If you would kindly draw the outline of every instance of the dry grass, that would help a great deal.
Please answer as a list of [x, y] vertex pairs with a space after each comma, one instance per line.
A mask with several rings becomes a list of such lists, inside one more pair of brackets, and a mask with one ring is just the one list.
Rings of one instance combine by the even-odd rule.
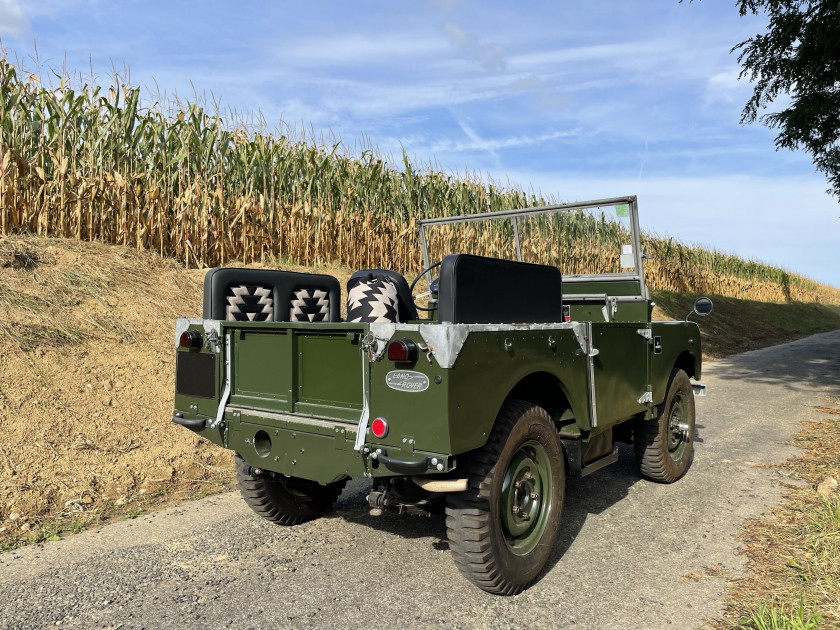
[[[795, 443], [805, 449], [805, 453], [779, 466], [780, 472], [785, 476], [806, 483], [802, 485], [789, 484], [785, 502], [766, 516], [749, 521], [743, 529], [742, 536], [749, 562], [750, 577], [736, 581], [731, 585], [727, 614], [721, 625], [728, 627], [760, 628], [806, 628], [811, 627], [840, 628], [840, 491], [825, 484], [822, 496], [816, 489], [829, 478], [840, 479], [840, 426], [838, 400], [833, 403], [815, 410], [820, 419], [807, 423], [797, 435]], [[808, 615], [821, 617], [821, 625], [807, 625]], [[770, 625], [774, 617], [781, 620], [777, 626]]]
[[34, 247], [25, 241], [4, 239], [0, 241], [0, 268], [5, 268], [31, 270], [35, 269], [40, 264], [53, 262], [49, 255], [42, 250]]
[[[739, 299], [711, 294], [714, 304], [714, 312], [706, 318], [692, 316], [700, 324], [704, 358], [719, 358], [730, 354], [744, 352], [797, 339], [809, 335], [840, 328], [840, 308], [832, 305], [792, 302], [769, 305], [760, 301]], [[654, 319], [665, 320], [680, 320], [685, 318], [699, 294], [662, 291], [653, 291], [653, 298], [656, 304], [653, 315]]]
[[[12, 252], [3, 260], [22, 261], [0, 267], [0, 424], [5, 439], [0, 446], [0, 549], [35, 542], [114, 518], [132, 517], [142, 512], [230, 488], [233, 483], [231, 454], [170, 423], [174, 382], [173, 322], [176, 315], [201, 316], [203, 270], [185, 270], [181, 264], [152, 253], [70, 239], [0, 236], [0, 252]], [[346, 283], [350, 270], [331, 268], [315, 270], [334, 274]], [[301, 267], [282, 265], [294, 271]]]

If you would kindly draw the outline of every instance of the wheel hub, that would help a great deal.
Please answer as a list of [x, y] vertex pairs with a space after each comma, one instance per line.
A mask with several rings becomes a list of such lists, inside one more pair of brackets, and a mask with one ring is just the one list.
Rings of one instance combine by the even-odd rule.
[[550, 506], [551, 482], [551, 474], [547, 455], [541, 446], [535, 443], [527, 443], [516, 452], [508, 465], [503, 484], [500, 505], [500, 518], [504, 535], [508, 545], [515, 553], [527, 553], [536, 545], [544, 530]]
[[685, 401], [680, 397], [674, 399], [669, 412], [668, 427], [668, 449], [675, 458], [681, 456], [682, 451], [690, 439], [690, 425], [682, 419], [687, 415], [684, 412]]

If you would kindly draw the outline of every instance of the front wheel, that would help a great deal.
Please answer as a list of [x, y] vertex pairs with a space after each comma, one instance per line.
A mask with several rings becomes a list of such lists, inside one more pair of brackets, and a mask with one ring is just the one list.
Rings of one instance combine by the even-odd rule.
[[653, 420], [638, 420], [634, 428], [634, 446], [642, 475], [651, 480], [663, 483], [673, 483], [683, 476], [690, 465], [692, 459], [695, 428], [695, 407], [692, 385], [686, 372], [680, 369], [675, 369], [671, 376], [665, 400], [658, 417]]
[[512, 400], [505, 403], [484, 446], [463, 456], [463, 469], [469, 480], [469, 490], [447, 496], [446, 523], [451, 553], [459, 569], [473, 584], [490, 593], [509, 595], [518, 593], [531, 583], [543, 570], [558, 533], [565, 488], [565, 468], [563, 451], [551, 419], [545, 410], [528, 402]]
[[237, 480], [242, 497], [252, 510], [261, 516], [275, 523], [286, 526], [295, 525], [318, 518], [330, 509], [346, 485], [346, 479], [323, 485], [316, 482], [291, 477], [274, 479], [255, 475], [249, 464], [237, 453], [235, 457], [235, 467]]

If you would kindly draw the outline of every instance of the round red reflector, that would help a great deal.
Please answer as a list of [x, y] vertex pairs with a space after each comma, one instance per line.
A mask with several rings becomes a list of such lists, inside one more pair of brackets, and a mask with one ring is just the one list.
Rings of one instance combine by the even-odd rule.
[[372, 422], [371, 427], [372, 433], [378, 438], [384, 438], [388, 433], [389, 428], [387, 422], [382, 418], [377, 418]]
[[397, 362], [414, 362], [417, 358], [417, 346], [415, 342], [410, 339], [399, 339], [391, 342], [388, 347], [388, 359]]
[[200, 348], [202, 345], [202, 338], [201, 334], [195, 331], [184, 331], [179, 338], [179, 346], [185, 348]]

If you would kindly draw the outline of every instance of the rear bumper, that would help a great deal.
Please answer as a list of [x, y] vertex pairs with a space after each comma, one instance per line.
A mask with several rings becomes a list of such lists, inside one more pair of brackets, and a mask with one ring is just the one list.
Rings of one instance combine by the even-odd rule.
[[225, 412], [223, 422], [215, 426], [214, 419], [176, 411], [172, 419], [174, 423], [189, 429], [217, 444], [235, 451], [251, 466], [283, 475], [316, 481], [325, 484], [346, 476], [359, 477], [403, 476], [423, 474], [442, 474], [455, 469], [455, 457], [448, 454], [415, 451], [409, 443], [403, 448], [366, 443], [360, 451], [355, 449], [357, 427], [343, 422], [299, 415], [285, 414], [228, 406]]

